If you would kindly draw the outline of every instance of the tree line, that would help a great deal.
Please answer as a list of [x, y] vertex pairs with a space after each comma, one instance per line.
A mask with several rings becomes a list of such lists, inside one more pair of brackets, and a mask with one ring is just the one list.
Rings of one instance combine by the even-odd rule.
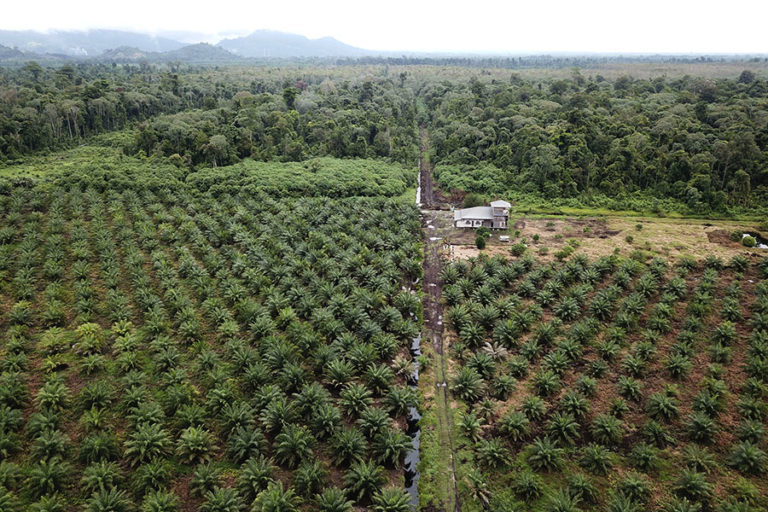
[[670, 201], [688, 212], [703, 213], [760, 207], [768, 192], [768, 147], [767, 82], [750, 69], [729, 80], [690, 76], [635, 78], [626, 75], [610, 78], [576, 68], [542, 79], [535, 73], [456, 67], [401, 65], [384, 63], [361, 61], [352, 66], [237, 67], [215, 68], [91, 63], [45, 68], [31, 62], [19, 69], [0, 69], [0, 161], [15, 163], [32, 154], [80, 144], [99, 133], [121, 131], [125, 153], [168, 161], [181, 168], [220, 167], [246, 159], [289, 162], [321, 157], [382, 159], [412, 165], [417, 155], [419, 124], [429, 131], [438, 182], [444, 190], [485, 195], [520, 195], [618, 207], [623, 199]]

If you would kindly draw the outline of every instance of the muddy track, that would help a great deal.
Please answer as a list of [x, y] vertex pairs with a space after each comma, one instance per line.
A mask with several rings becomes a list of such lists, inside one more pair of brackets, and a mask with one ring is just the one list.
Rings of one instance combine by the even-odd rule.
[[423, 208], [429, 210], [444, 210], [449, 208], [444, 198], [439, 189], [434, 183], [432, 175], [432, 164], [427, 156], [429, 151], [429, 138], [426, 129], [420, 128], [420, 151], [419, 166], [421, 177], [421, 197]]
[[431, 173], [432, 167], [426, 156], [429, 146], [427, 131], [422, 128], [421, 133], [420, 173], [422, 209], [421, 213], [422, 233], [424, 248], [424, 278], [423, 282], [424, 300], [424, 315], [426, 331], [431, 334], [432, 344], [437, 357], [435, 400], [439, 402], [438, 408], [449, 413], [438, 415], [438, 427], [444, 434], [439, 438], [447, 440], [447, 450], [451, 455], [451, 473], [455, 507], [453, 512], [460, 512], [461, 508], [458, 494], [452, 438], [451, 409], [447, 383], [447, 368], [443, 340], [443, 321], [442, 286], [440, 275], [442, 264], [441, 252], [443, 243], [439, 234], [441, 222], [446, 223], [445, 214], [438, 211], [446, 208], [440, 193], [434, 185]]

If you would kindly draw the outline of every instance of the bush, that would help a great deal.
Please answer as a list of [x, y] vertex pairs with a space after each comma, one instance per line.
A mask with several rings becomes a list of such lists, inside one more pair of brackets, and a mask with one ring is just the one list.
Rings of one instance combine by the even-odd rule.
[[675, 482], [673, 488], [674, 492], [680, 497], [687, 498], [697, 502], [705, 502], [709, 500], [712, 495], [713, 487], [706, 479], [705, 474], [690, 470], [683, 470]]
[[521, 499], [529, 503], [541, 497], [543, 490], [543, 480], [537, 475], [529, 471], [520, 471], [515, 477], [512, 483], [513, 492]]
[[468, 193], [465, 197], [462, 204], [463, 208], [470, 208], [480, 206], [482, 206], [484, 203], [483, 197], [479, 194], [475, 193]]
[[756, 246], [757, 245], [757, 241], [756, 240], [753, 236], [749, 235], [744, 235], [741, 241], [741, 242], [745, 247], [752, 248]]
[[564, 450], [557, 447], [556, 443], [545, 437], [546, 438], [537, 438], [528, 448], [527, 460], [530, 466], [539, 471], [553, 471], [561, 468], [563, 461]]
[[478, 234], [475, 239], [475, 243], [477, 248], [481, 250], [485, 249], [486, 245], [486, 239], [482, 235]]
[[583, 448], [580, 460], [580, 464], [591, 473], [598, 475], [604, 475], [609, 472], [613, 465], [613, 457], [612, 452], [600, 445], [596, 444], [591, 444]]
[[619, 494], [634, 503], [645, 503], [650, 496], [651, 492], [650, 487], [647, 480], [640, 475], [636, 474], [629, 474], [617, 483], [617, 490]]
[[762, 474], [766, 469], [766, 454], [756, 445], [748, 441], [744, 441], [737, 444], [730, 453], [728, 459], [728, 463], [743, 473], [750, 474]]
[[514, 256], [518, 256], [518, 257], [524, 254], [527, 249], [526, 245], [524, 243], [520, 242], [515, 244], [510, 248], [510, 253]]

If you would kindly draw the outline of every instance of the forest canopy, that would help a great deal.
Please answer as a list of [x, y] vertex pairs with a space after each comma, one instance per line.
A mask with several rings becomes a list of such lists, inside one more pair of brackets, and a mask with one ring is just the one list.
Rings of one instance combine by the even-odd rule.
[[[712, 67], [712, 76], [678, 74], [637, 78], [605, 69], [562, 69], [541, 74], [535, 71], [363, 63], [347, 66], [228, 68], [217, 69], [141, 64], [68, 64], [52, 69], [30, 63], [21, 68], [0, 70], [0, 160], [10, 167], [25, 163], [31, 156], [89, 143], [97, 134], [114, 133], [124, 154], [169, 163], [192, 172], [247, 162], [307, 162], [322, 157], [375, 160], [414, 166], [422, 136], [427, 138], [437, 180], [443, 191], [515, 197], [522, 201], [554, 201], [621, 209], [630, 204], [645, 210], [672, 208], [683, 214], [725, 214], [760, 210], [768, 197], [768, 88], [762, 69], [741, 61], [744, 71], [723, 79], [721, 68]], [[206, 170], [207, 180], [216, 174]]]

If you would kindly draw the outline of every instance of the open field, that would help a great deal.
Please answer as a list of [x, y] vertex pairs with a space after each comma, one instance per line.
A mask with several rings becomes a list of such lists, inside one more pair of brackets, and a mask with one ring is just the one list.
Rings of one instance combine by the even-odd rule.
[[[509, 220], [514, 226], [506, 232], [510, 237], [510, 242], [499, 242], [497, 233], [492, 233], [484, 253], [491, 255], [509, 255], [510, 247], [517, 243], [526, 243], [529, 253], [535, 254], [540, 261], [554, 261], [559, 250], [568, 245], [577, 245], [577, 252], [585, 254], [592, 258], [614, 254], [628, 256], [634, 251], [643, 251], [646, 258], [662, 257], [672, 262], [688, 257], [698, 258], [703, 254], [728, 259], [738, 254], [745, 254], [758, 258], [767, 255], [764, 249], [748, 248], [730, 238], [730, 234], [735, 231], [759, 233], [755, 222], [641, 217], [618, 217], [608, 216], [599, 218], [545, 217], [524, 217]], [[474, 231], [453, 230], [446, 237], [446, 243], [453, 245], [452, 254], [454, 258], [468, 258], [477, 256], [480, 252], [474, 244]]]

